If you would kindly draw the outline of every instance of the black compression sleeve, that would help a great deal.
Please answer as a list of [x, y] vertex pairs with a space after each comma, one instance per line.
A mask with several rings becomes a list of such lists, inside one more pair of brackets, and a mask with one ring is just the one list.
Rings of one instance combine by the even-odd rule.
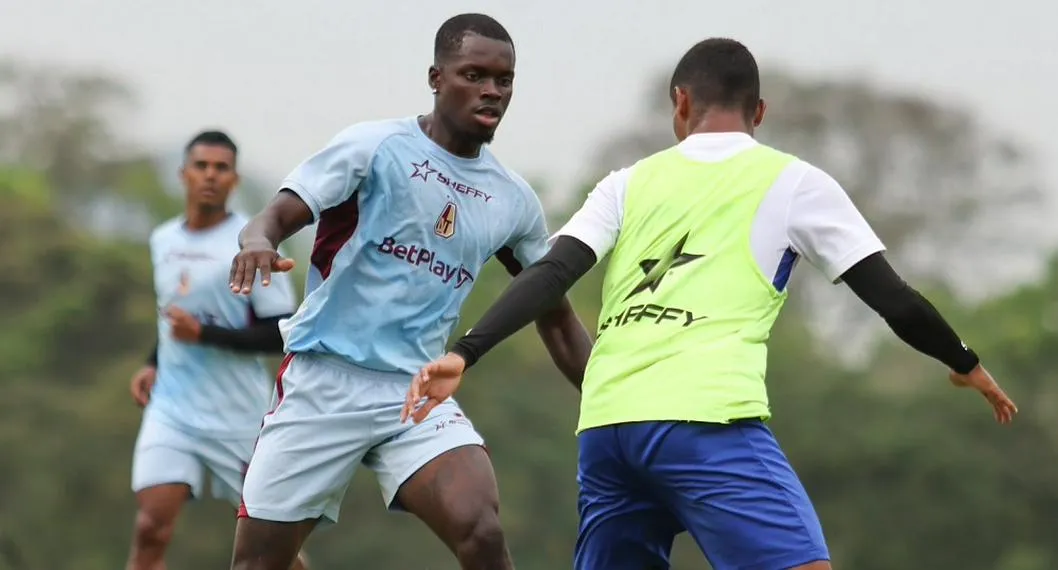
[[210, 325], [202, 325], [201, 330], [200, 342], [210, 345], [239, 352], [264, 353], [277, 353], [283, 350], [283, 341], [278, 326], [279, 321], [290, 315], [283, 315], [256, 321], [253, 325], [244, 329], [232, 329]]
[[150, 366], [157, 367], [158, 357], [158, 343], [156, 342], [149, 355], [146, 361], [146, 365]]
[[900, 278], [881, 253], [876, 253], [859, 262], [842, 275], [842, 279], [856, 295], [881, 316], [897, 336], [913, 348], [940, 361], [956, 372], [964, 374], [969, 372], [979, 364], [978, 356], [963, 344], [955, 332], [930, 302]]
[[468, 368], [492, 348], [557, 305], [574, 283], [595, 265], [596, 257], [592, 249], [582, 242], [572, 237], [560, 236], [545, 256], [519, 274], [474, 327], [452, 347], [451, 351], [461, 356], [465, 361]]

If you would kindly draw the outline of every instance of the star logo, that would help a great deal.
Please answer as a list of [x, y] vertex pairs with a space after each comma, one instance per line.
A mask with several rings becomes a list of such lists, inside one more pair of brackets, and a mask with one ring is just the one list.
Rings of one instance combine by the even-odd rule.
[[411, 177], [413, 179], [418, 177], [427, 182], [429, 175], [437, 172], [437, 170], [431, 167], [428, 160], [424, 160], [421, 164], [411, 163], [415, 170]]
[[665, 275], [674, 268], [687, 264], [704, 256], [705, 255], [685, 253], [683, 249], [690, 233], [686, 234], [660, 259], [644, 259], [638, 263], [645, 276], [623, 300], [627, 300], [633, 296], [648, 289], [653, 293], [660, 285]]

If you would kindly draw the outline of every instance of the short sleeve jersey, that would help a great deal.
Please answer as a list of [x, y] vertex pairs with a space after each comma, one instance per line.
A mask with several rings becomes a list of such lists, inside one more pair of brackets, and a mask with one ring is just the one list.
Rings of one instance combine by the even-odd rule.
[[147, 409], [178, 429], [219, 438], [239, 438], [254, 437], [270, 405], [275, 382], [262, 357], [201, 344], [184, 343], [173, 338], [163, 311], [173, 305], [193, 315], [200, 323], [235, 329], [247, 328], [256, 320], [294, 313], [296, 301], [289, 277], [278, 273], [268, 287], [261, 286], [259, 278], [251, 296], [234, 295], [230, 288], [231, 261], [239, 251], [238, 234], [247, 221], [243, 215], [231, 214], [225, 222], [206, 230], [189, 231], [182, 217], [166, 222], [152, 232], [150, 244], [158, 311], [158, 350], [157, 379]]
[[380, 371], [414, 373], [431, 360], [440, 356], [459, 317], [459, 312], [486, 262], [495, 255], [509, 267], [531, 265], [547, 251], [547, 228], [541, 204], [528, 184], [504, 166], [484, 147], [477, 158], [463, 158], [451, 154], [427, 137], [414, 117], [356, 124], [342, 131], [328, 145], [302, 162], [284, 181], [281, 188], [294, 192], [309, 206], [318, 225], [304, 301], [296, 314], [282, 324], [288, 352], [317, 352], [338, 356], [357, 366]]

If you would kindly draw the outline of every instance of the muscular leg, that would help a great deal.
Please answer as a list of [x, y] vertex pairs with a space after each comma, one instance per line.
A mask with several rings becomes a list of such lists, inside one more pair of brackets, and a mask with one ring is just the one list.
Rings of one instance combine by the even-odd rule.
[[164, 556], [173, 534], [177, 518], [183, 506], [190, 496], [190, 487], [185, 484], [163, 484], [143, 489], [136, 494], [138, 509], [135, 521], [132, 544], [126, 567], [127, 570], [165, 570]]
[[318, 522], [317, 520], [307, 520], [293, 523], [268, 521], [250, 518], [239, 518], [237, 523], [231, 570], [301, 570], [307, 567], [300, 552], [305, 541]]
[[463, 570], [513, 570], [513, 565], [499, 521], [499, 496], [495, 475], [490, 461], [484, 449], [477, 445], [466, 445], [443, 453], [425, 465], [400, 486], [396, 497], [401, 507], [418, 517], [437, 535], [456, 556]]

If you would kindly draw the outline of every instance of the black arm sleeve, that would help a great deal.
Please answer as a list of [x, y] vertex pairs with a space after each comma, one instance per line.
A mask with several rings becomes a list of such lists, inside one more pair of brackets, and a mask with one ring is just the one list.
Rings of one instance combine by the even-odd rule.
[[158, 344], [157, 341], [149, 354], [148, 358], [146, 360], [146, 365], [150, 366], [157, 367], [158, 349]]
[[858, 297], [881, 316], [897, 336], [914, 349], [943, 363], [956, 372], [964, 374], [969, 372], [979, 364], [978, 356], [963, 344], [955, 332], [930, 302], [900, 278], [881, 253], [875, 253], [859, 262], [842, 275], [842, 279]]
[[277, 353], [283, 350], [283, 342], [278, 325], [280, 320], [291, 315], [282, 315], [258, 320], [245, 329], [232, 329], [210, 325], [202, 325], [201, 330], [200, 342], [206, 344], [239, 352], [260, 353]]
[[519, 273], [504, 292], [470, 331], [452, 347], [452, 351], [464, 359], [468, 368], [492, 348], [557, 305], [574, 283], [595, 265], [596, 257], [591, 248], [577, 239], [567, 236], [560, 236], [546, 256]]

